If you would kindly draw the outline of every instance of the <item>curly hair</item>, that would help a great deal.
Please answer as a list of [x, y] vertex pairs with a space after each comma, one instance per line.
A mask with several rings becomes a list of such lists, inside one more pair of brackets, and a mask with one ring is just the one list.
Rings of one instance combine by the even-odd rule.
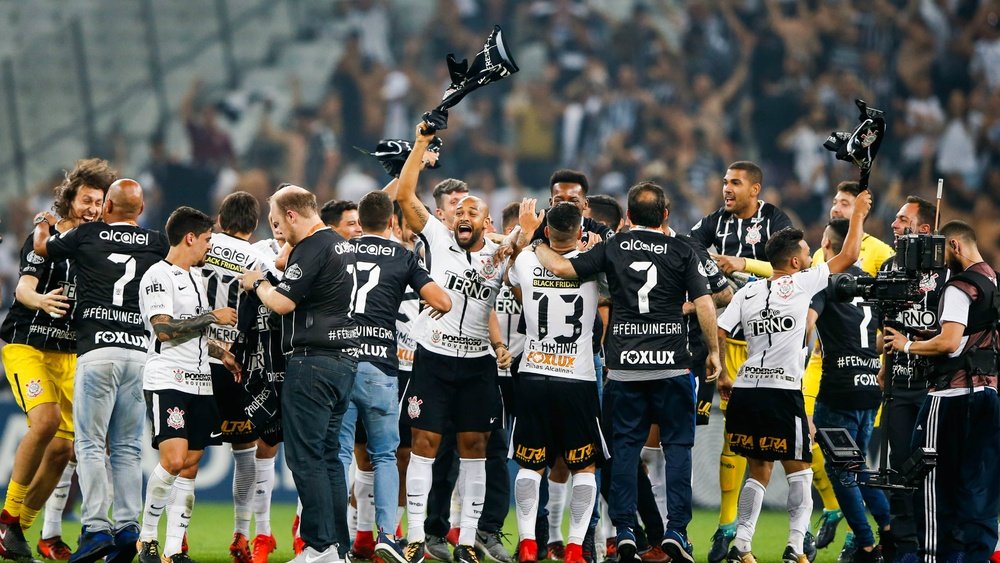
[[78, 160], [73, 169], [65, 174], [63, 182], [55, 190], [55, 198], [53, 206], [54, 211], [61, 217], [69, 217], [73, 201], [81, 187], [87, 187], [100, 189], [106, 195], [110, 185], [118, 179], [118, 172], [111, 168], [110, 163], [105, 160], [96, 158]]

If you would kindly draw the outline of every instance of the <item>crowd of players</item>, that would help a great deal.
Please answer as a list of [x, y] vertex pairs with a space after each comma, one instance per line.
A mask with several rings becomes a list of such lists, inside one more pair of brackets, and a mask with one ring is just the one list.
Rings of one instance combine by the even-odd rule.
[[[760, 200], [762, 169], [747, 160], [730, 164], [723, 178], [723, 205], [683, 236], [669, 228], [670, 205], [659, 185], [643, 182], [631, 188], [625, 212], [613, 199], [589, 194], [587, 176], [568, 169], [551, 174], [549, 209], [539, 212], [533, 199], [507, 204], [495, 226], [488, 207], [462, 180], [446, 180], [435, 187], [433, 212], [416, 196], [420, 173], [436, 157], [422, 124], [399, 176], [357, 202], [318, 203], [308, 189], [283, 183], [268, 201], [272, 239], [249, 242], [261, 213], [257, 199], [241, 191], [225, 197], [215, 219], [189, 206], [173, 210], [162, 233], [138, 226], [144, 190], [97, 159], [79, 161], [56, 192], [55, 215], [41, 212], [22, 250], [17, 299], [2, 327], [3, 363], [18, 405], [28, 414], [29, 431], [19, 446], [0, 519], [0, 556], [22, 562], [33, 557], [23, 533], [47, 506], [38, 552], [48, 559], [189, 563], [184, 535], [192, 513], [198, 462], [207, 446], [232, 443], [235, 527], [230, 551], [235, 563], [265, 563], [276, 547], [268, 513], [279, 442], [301, 498], [295, 530], [297, 560], [312, 563], [379, 557], [387, 563], [534, 561], [695, 561], [687, 528], [692, 516], [692, 452], [696, 425], [707, 423], [716, 386], [727, 418], [720, 468], [723, 507], [707, 555], [709, 561], [751, 562], [754, 530], [775, 460], [786, 469], [790, 530], [783, 561], [802, 563], [833, 541], [838, 522], [846, 517], [852, 531], [843, 561], [987, 560], [997, 544], [999, 421], [996, 366], [974, 354], [997, 349], [996, 316], [984, 302], [997, 293], [995, 272], [981, 260], [971, 228], [956, 220], [945, 225], [947, 270], [929, 273], [921, 284], [924, 301], [906, 314], [907, 328], [927, 331], [914, 340], [892, 329], [880, 337], [878, 313], [860, 300], [838, 303], [827, 290], [829, 274], [893, 268], [892, 248], [862, 231], [873, 197], [850, 181], [839, 185], [820, 248], [814, 255], [784, 212]], [[811, 440], [815, 425], [845, 427], [864, 450], [873, 430], [882, 384], [895, 388], [889, 455], [895, 468], [920, 444], [942, 449], [940, 465], [919, 490], [885, 494], [834, 474]], [[83, 530], [75, 552], [62, 540], [59, 522], [70, 476], [77, 472], [83, 496]], [[931, 232], [935, 208], [912, 196], [901, 207], [892, 226], [894, 234]], [[916, 356], [968, 356], [971, 363], [948, 364], [953, 378], [934, 378], [917, 368]], [[139, 444], [150, 437], [160, 456], [143, 492]], [[519, 539], [510, 555], [501, 531], [513, 497]], [[816, 538], [809, 530], [813, 484], [821, 492], [824, 507]], [[883, 342], [896, 361], [892, 373], [882, 373]], [[168, 529], [162, 548], [156, 534], [165, 509]], [[520, 467], [510, 490], [507, 459]], [[562, 537], [562, 518], [568, 504], [568, 537]], [[807, 360], [813, 332], [820, 340]]]

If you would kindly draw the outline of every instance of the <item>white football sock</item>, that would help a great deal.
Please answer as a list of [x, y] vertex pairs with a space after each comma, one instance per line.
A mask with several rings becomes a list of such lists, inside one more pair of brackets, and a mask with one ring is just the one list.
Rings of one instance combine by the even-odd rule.
[[140, 541], [149, 541], [157, 539], [159, 520], [162, 513], [166, 507], [175, 481], [177, 477], [168, 473], [159, 463], [154, 469], [149, 478], [147, 484], [145, 503], [140, 537]]
[[667, 523], [667, 507], [665, 473], [665, 461], [664, 454], [661, 447], [650, 448], [648, 447], [643, 447], [640, 455], [642, 462], [646, 465], [648, 477], [651, 485], [653, 495], [660, 513], [663, 518], [665, 527]]
[[527, 539], [534, 540], [539, 498], [539, 489], [542, 476], [537, 472], [524, 468], [520, 468], [516, 476], [514, 486], [514, 497], [519, 539], [523, 540]]
[[570, 519], [568, 543], [582, 545], [583, 540], [589, 526], [595, 503], [597, 488], [595, 473], [581, 472], [572, 476], [572, 491], [570, 503]]
[[168, 557], [181, 551], [183, 537], [189, 526], [192, 511], [195, 498], [195, 480], [181, 477], [177, 477], [173, 484], [174, 496], [168, 508], [166, 538], [162, 555]]
[[765, 487], [759, 482], [752, 478], [748, 478], [745, 483], [739, 496], [738, 504], [736, 536], [733, 543], [741, 553], [751, 552], [751, 543], [762, 506], [765, 492]]
[[449, 524], [450, 528], [459, 528], [460, 526], [463, 501], [462, 495], [463, 495], [462, 483], [464, 483], [464, 472], [466, 469], [460, 462], [459, 470], [455, 485], [453, 489], [450, 501]]
[[460, 484], [462, 499], [461, 523], [458, 545], [475, 546], [476, 534], [485, 499], [486, 487], [486, 477], [485, 458], [460, 458], [460, 467], [465, 469], [462, 478], [464, 485]]
[[257, 446], [255, 445], [248, 449], [242, 450], [233, 450], [234, 462], [234, 470], [232, 486], [232, 491], [234, 502], [234, 532], [242, 534], [245, 538], [249, 536], [250, 522], [252, 515], [252, 507], [253, 493], [256, 476], [256, 468], [255, 457]]
[[568, 483], [559, 483], [549, 479], [547, 480], [548, 490], [548, 501], [546, 505], [546, 509], [548, 513], [549, 543], [563, 542], [562, 527], [563, 516], [565, 509], [567, 491], [569, 486]]
[[810, 468], [786, 475], [788, 484], [787, 509], [789, 513], [790, 527], [788, 545], [792, 546], [796, 554], [802, 554], [804, 550], [803, 546], [805, 533], [809, 528], [809, 521], [813, 507], [813, 501], [811, 493], [811, 487], [813, 472]]
[[76, 462], [69, 462], [63, 472], [58, 483], [45, 504], [45, 511], [41, 539], [48, 539], [62, 535], [62, 521], [63, 513], [68, 497], [73, 475], [76, 469]]
[[[355, 478], [355, 497], [357, 505], [357, 531], [362, 532], [373, 532], [375, 516], [374, 493], [374, 471], [363, 471], [358, 469]], [[394, 534], [394, 530], [386, 532]]]
[[256, 468], [256, 484], [252, 501], [255, 524], [255, 534], [272, 535], [270, 521], [271, 501], [275, 478], [275, 458], [263, 459], [258, 458], [255, 462]]
[[411, 453], [406, 475], [407, 507], [407, 517], [408, 523], [407, 538], [409, 542], [425, 542], [424, 524], [426, 519], [427, 503], [432, 481], [432, 471], [434, 459], [424, 457]]

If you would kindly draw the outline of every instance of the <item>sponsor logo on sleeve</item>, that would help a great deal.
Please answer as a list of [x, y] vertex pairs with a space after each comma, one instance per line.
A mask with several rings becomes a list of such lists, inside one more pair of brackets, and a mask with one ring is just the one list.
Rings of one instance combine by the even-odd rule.
[[292, 281], [298, 280], [302, 277], [303, 273], [299, 265], [295, 264], [289, 268], [285, 271], [284, 278], [285, 279]]
[[26, 257], [27, 261], [32, 264], [38, 265], [44, 263], [45, 259], [37, 254], [33, 251], [30, 251]]

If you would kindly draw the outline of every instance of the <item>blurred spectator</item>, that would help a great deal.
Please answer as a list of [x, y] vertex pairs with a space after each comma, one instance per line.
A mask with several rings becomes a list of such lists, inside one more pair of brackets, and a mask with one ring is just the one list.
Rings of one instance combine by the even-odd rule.
[[195, 78], [181, 102], [180, 115], [188, 135], [190, 144], [192, 164], [217, 172], [224, 166], [232, 166], [235, 162], [235, 155], [228, 133], [218, 125], [215, 105], [203, 99], [198, 100], [202, 82], [200, 78]]

